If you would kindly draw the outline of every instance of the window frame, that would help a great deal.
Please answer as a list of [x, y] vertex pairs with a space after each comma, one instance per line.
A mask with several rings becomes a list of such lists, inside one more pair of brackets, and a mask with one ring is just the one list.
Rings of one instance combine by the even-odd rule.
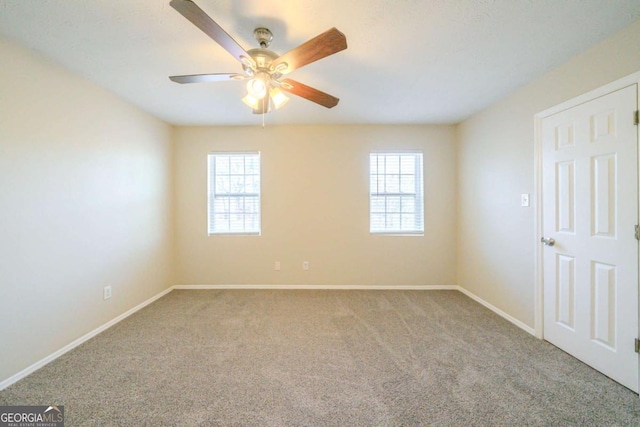
[[[226, 235], [243, 236], [260, 236], [262, 225], [262, 209], [261, 205], [262, 195], [262, 174], [261, 155], [260, 151], [233, 151], [228, 152], [214, 151], [207, 154], [207, 230], [208, 236], [221, 236]], [[217, 175], [215, 167], [215, 161], [217, 156], [230, 158], [235, 157], [241, 157], [245, 159], [250, 156], [257, 156], [258, 166], [258, 193], [220, 193], [221, 197], [232, 198], [257, 198], [257, 229], [252, 229], [248, 230], [244, 226], [242, 230], [234, 231], [230, 225], [225, 231], [215, 231], [215, 217], [216, 213], [215, 208], [216, 190], [215, 186], [217, 177], [223, 175]], [[244, 209], [240, 214], [246, 219], [247, 212]], [[228, 176], [239, 176], [239, 174], [232, 174], [230, 170]], [[246, 170], [240, 176], [247, 177]], [[222, 212], [231, 215], [231, 212]]]
[[[369, 231], [371, 235], [404, 236], [424, 236], [425, 217], [424, 200], [424, 153], [420, 150], [384, 150], [382, 151], [373, 151], [369, 153]], [[404, 156], [413, 156], [416, 163], [414, 170], [414, 192], [410, 193], [402, 192], [400, 187], [397, 193], [382, 191], [372, 191], [374, 176], [377, 184], [379, 176], [396, 175], [386, 173], [380, 174], [377, 170], [374, 175], [372, 167], [373, 156]], [[413, 229], [402, 229], [402, 225], [397, 229], [388, 229], [385, 224], [385, 229], [374, 229], [373, 213], [379, 213], [373, 211], [373, 197], [384, 196], [386, 204], [386, 197], [394, 197], [413, 196], [414, 200], [414, 224], [416, 224]], [[385, 217], [385, 222], [389, 214], [394, 212], [388, 212], [385, 204], [385, 209], [382, 213]], [[400, 186], [400, 177], [402, 174], [400, 168], [398, 173]], [[399, 213], [402, 218], [402, 207]]]

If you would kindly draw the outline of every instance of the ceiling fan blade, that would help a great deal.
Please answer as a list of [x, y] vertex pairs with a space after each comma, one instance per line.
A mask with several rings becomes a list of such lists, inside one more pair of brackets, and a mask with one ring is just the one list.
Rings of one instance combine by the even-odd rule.
[[220, 81], [241, 80], [245, 78], [245, 76], [241, 74], [233, 73], [218, 73], [216, 74], [205, 74], [189, 75], [171, 76], [168, 78], [174, 82], [183, 84], [188, 83], [216, 82]]
[[242, 62], [243, 57], [251, 60], [250, 55], [227, 33], [201, 9], [191, 0], [171, 0], [170, 5], [177, 11], [225, 49], [239, 61]]
[[272, 67], [277, 67], [280, 63], [285, 63], [289, 66], [281, 73], [287, 74], [296, 69], [336, 53], [347, 48], [346, 36], [335, 28], [332, 28], [282, 55], [273, 62]]
[[288, 92], [318, 104], [327, 108], [331, 108], [337, 105], [339, 101], [339, 99], [333, 96], [311, 87], [290, 79], [283, 79], [282, 81], [283, 85], [280, 86], [281, 89]]

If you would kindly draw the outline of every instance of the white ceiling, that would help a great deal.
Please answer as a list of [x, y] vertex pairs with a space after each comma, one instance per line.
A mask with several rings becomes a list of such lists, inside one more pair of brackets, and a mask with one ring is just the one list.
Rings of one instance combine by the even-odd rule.
[[[640, 18], [640, 1], [634, 0], [194, 0], [246, 50], [258, 46], [252, 35], [255, 26], [268, 26], [275, 36], [270, 48], [280, 55], [333, 26], [347, 36], [348, 49], [291, 73], [291, 78], [341, 98], [338, 106], [330, 110], [294, 96], [285, 107], [265, 117], [268, 124], [351, 124], [458, 123]], [[168, 5], [170, 0], [0, 0], [0, 33], [39, 52], [167, 122], [182, 125], [233, 125], [261, 123], [241, 101], [244, 91], [242, 81], [180, 85], [169, 81], [169, 75], [242, 71], [233, 57]]]

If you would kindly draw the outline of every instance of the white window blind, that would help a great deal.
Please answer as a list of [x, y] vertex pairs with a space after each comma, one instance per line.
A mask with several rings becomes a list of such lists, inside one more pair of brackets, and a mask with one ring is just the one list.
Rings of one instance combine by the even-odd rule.
[[208, 234], [259, 234], [261, 221], [260, 210], [260, 153], [211, 153], [208, 157], [208, 172], [209, 178], [208, 193]]
[[423, 168], [423, 153], [411, 152], [401, 153], [370, 153], [370, 233], [420, 234], [424, 232]]

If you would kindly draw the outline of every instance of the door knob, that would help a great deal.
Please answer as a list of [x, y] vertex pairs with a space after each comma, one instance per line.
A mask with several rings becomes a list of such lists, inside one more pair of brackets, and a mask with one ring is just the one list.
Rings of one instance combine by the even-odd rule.
[[545, 245], [550, 246], [554, 246], [555, 244], [555, 240], [552, 238], [546, 238], [542, 237], [541, 240], [541, 242]]

